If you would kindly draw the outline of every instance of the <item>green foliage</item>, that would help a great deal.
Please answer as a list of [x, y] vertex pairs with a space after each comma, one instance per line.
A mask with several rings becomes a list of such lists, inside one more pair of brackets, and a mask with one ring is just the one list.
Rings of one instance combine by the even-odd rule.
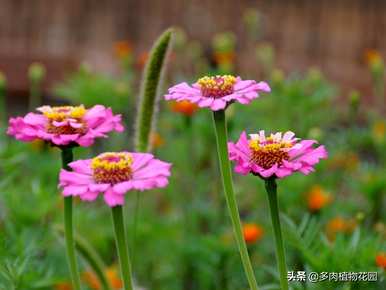
[[71, 74], [66, 80], [61, 83], [56, 84], [54, 88], [54, 92], [57, 96], [68, 100], [74, 104], [83, 104], [87, 107], [90, 107], [99, 104], [112, 108], [114, 112], [127, 113], [127, 107], [134, 102], [131, 83], [134, 77], [131, 74], [115, 77], [102, 73], [94, 72], [85, 64], [80, 66], [79, 70]]

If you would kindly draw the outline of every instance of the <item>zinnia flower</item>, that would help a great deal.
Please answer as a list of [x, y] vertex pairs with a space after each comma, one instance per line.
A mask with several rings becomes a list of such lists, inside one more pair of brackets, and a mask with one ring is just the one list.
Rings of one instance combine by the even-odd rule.
[[350, 219], [346, 219], [338, 216], [338, 217], [333, 218], [327, 223], [326, 228], [326, 232], [327, 236], [330, 240], [334, 240], [337, 233], [349, 233], [353, 231], [356, 227], [357, 225], [355, 221], [355, 220]]
[[59, 186], [63, 188], [63, 196], [79, 196], [81, 200], [88, 201], [92, 201], [96, 199], [100, 193], [103, 193], [104, 201], [111, 207], [124, 204], [124, 197], [127, 192], [133, 190], [139, 190], [141, 191], [164, 187], [168, 184], [168, 178], [170, 175], [171, 164], [155, 159], [152, 154], [144, 153], [116, 152], [108, 152], [99, 155], [92, 159], [75, 161], [69, 164], [73, 171], [61, 170]]
[[158, 132], [152, 132], [150, 135], [150, 142], [152, 146], [151, 147], [155, 149], [156, 149], [163, 146], [165, 144], [165, 140], [162, 137]]
[[252, 244], [261, 239], [263, 235], [264, 231], [263, 230], [259, 225], [251, 223], [249, 223], [243, 225], [243, 232], [244, 238], [247, 244]]
[[24, 117], [10, 118], [9, 123], [8, 134], [13, 136], [18, 140], [28, 142], [39, 139], [47, 141], [56, 146], [74, 146], [78, 145], [83, 146], [89, 146], [93, 144], [95, 138], [107, 137], [106, 133], [113, 131], [122, 132], [124, 128], [121, 123], [121, 115], [113, 115], [111, 108], [106, 108], [101, 105], [97, 105], [87, 110], [83, 105], [79, 106], [61, 106], [57, 107], [43, 106], [37, 109], [40, 113], [29, 113]]
[[382, 252], [378, 254], [377, 255], [375, 261], [377, 266], [386, 270], [386, 252]]
[[307, 200], [309, 210], [313, 212], [317, 212], [330, 203], [332, 199], [330, 194], [328, 192], [324, 191], [322, 187], [318, 185], [314, 185], [308, 193]]
[[57, 290], [71, 290], [73, 289], [71, 283], [69, 282], [60, 282], [56, 284], [55, 283], [54, 289]]
[[295, 133], [288, 131], [283, 134], [279, 132], [266, 137], [263, 130], [258, 134], [250, 134], [250, 140], [243, 131], [237, 143], [228, 142], [229, 154], [230, 160], [236, 161], [235, 172], [245, 175], [249, 173], [259, 176], [265, 179], [274, 176], [280, 178], [288, 176], [295, 172], [300, 172], [306, 175], [313, 171], [316, 164], [322, 159], [327, 157], [327, 152], [323, 146], [313, 147], [316, 142], [315, 140], [301, 140], [295, 137]]
[[119, 58], [124, 58], [128, 57], [131, 53], [132, 52], [132, 48], [131, 44], [127, 41], [118, 41], [114, 43], [114, 47], [115, 55]]
[[177, 102], [173, 102], [171, 105], [171, 110], [174, 112], [179, 113], [186, 116], [190, 117], [194, 114], [195, 114], [198, 108], [198, 106], [190, 101], [185, 100], [183, 101]]
[[259, 96], [259, 92], [270, 92], [270, 88], [267, 83], [263, 82], [258, 83], [253, 80], [243, 80], [239, 77], [235, 77], [230, 75], [219, 75], [217, 76], [206, 76], [201, 78], [191, 86], [184, 82], [170, 88], [167, 95], [165, 95], [165, 100], [175, 100], [178, 102], [186, 100], [196, 104], [200, 107], [209, 107], [211, 110], [216, 111], [221, 110], [227, 107], [227, 105], [236, 101], [242, 104], [247, 104]]
[[[106, 268], [104, 272], [108, 281], [112, 288], [113, 289], [117, 290], [122, 289], [123, 285], [122, 281], [119, 277], [119, 275], [115, 266], [111, 266], [107, 268]], [[82, 274], [82, 279], [88, 286], [90, 288], [94, 290], [99, 290], [103, 288], [98, 278], [94, 272], [91, 271], [87, 271]]]

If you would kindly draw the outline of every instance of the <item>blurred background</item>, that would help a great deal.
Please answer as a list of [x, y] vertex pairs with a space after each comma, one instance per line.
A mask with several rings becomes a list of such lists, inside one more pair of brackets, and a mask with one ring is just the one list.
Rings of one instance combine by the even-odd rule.
[[[263, 42], [267, 41], [275, 49], [277, 65], [284, 70], [304, 70], [310, 66], [317, 66], [333, 80], [339, 82], [343, 88], [355, 88], [362, 90], [371, 102], [371, 77], [366, 72], [366, 52], [374, 49], [383, 54], [386, 49], [384, 34], [386, 19], [384, 15], [386, 4], [382, 1], [372, 0], [368, 1], [354, 0], [321, 1], [315, 2], [306, 0], [286, 1], [275, 0], [271, 1], [203, 1], [168, 1], [168, 6], [162, 1], [149, 0], [139, 1], [73, 1], [17, 0], [13, 1], [1, 0], [0, 21], [0, 69], [9, 76], [9, 97], [12, 102], [21, 99], [28, 89], [27, 68], [32, 62], [39, 61], [46, 66], [47, 76], [44, 86], [45, 94], [50, 95], [50, 89], [55, 81], [61, 80], [81, 63], [85, 62], [97, 70], [116, 71], [116, 65], [112, 48], [117, 41], [126, 40], [137, 59], [147, 52], [154, 38], [165, 28], [172, 25], [183, 28], [190, 40], [199, 42], [205, 54], [210, 57], [211, 40], [216, 33], [227, 31], [234, 33], [237, 37], [235, 63], [244, 74], [259, 73], [262, 68], [250, 61], [254, 56], [256, 41]], [[245, 26], [246, 22], [256, 22], [255, 31], [251, 31]], [[257, 9], [257, 15], [251, 15], [250, 8]]]
[[[28, 0], [0, 0], [0, 234], [0, 290], [16, 289], [71, 290], [61, 235], [56, 228], [62, 224], [62, 199], [57, 190], [57, 173], [59, 169], [59, 151], [38, 141], [27, 144], [16, 141], [5, 134], [9, 116], [23, 115], [43, 104], [83, 104], [88, 107], [101, 103], [122, 114], [127, 129], [124, 134], [112, 134], [108, 139], [100, 140], [91, 148], [75, 148], [75, 158], [89, 158], [103, 151], [132, 150], [134, 122], [142, 75], [153, 42], [168, 27], [175, 26], [174, 39], [160, 87], [160, 96], [166, 93], [168, 87], [182, 81], [194, 82], [203, 75], [234, 74], [243, 78], [267, 81], [273, 90], [247, 106], [234, 104], [227, 111], [230, 140], [236, 140], [244, 129], [250, 134], [264, 128], [268, 132], [292, 130], [300, 137], [319, 140], [329, 150], [329, 158], [318, 165], [315, 173], [308, 176], [296, 174], [279, 182], [279, 195], [289, 271], [344, 272], [372, 271], [378, 274], [377, 282], [357, 282], [291, 283], [292, 290], [326, 290], [385, 289], [386, 247], [385, 203], [386, 181], [386, 159], [385, 78], [384, 57], [386, 53], [386, 1], [376, 0], [209, 1], [201, 0], [179, 1], [70, 0], [66, 1]], [[151, 135], [152, 150], [160, 159], [173, 163], [173, 171], [168, 188], [140, 194], [140, 210], [136, 214], [136, 194], [127, 194], [125, 212], [135, 280], [139, 289], [160, 290], [246, 290], [247, 285], [233, 237], [219, 178], [211, 114], [188, 103], [179, 104], [160, 101], [156, 124]], [[267, 202], [262, 182], [255, 176], [233, 176], [246, 240], [257, 279], [263, 290], [279, 290]], [[89, 243], [101, 257], [112, 289], [121, 289], [109, 210], [101, 200], [95, 203], [76, 203], [76, 232]], [[84, 289], [103, 289], [86, 260], [81, 257], [80, 264]]]

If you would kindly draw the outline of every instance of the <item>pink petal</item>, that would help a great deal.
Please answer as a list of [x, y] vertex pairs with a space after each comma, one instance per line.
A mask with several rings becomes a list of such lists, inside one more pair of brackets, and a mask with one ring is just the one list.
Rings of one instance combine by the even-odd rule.
[[114, 207], [118, 205], [123, 205], [124, 203], [124, 195], [121, 195], [114, 192], [112, 188], [111, 188], [105, 192], [104, 197], [105, 202], [111, 207]]
[[80, 199], [84, 201], [93, 201], [98, 197], [99, 193], [97, 192], [89, 192], [91, 191], [87, 192], [83, 194], [79, 195]]
[[114, 185], [113, 188], [114, 192], [116, 192], [118, 194], [124, 194], [131, 190], [132, 188], [132, 183], [131, 181], [127, 181], [125, 182], [121, 182]]
[[65, 196], [71, 196], [69, 195], [76, 196], [87, 192], [88, 188], [87, 186], [81, 185], [68, 185], [70, 186], [65, 186], [63, 192], [61, 193]]
[[227, 103], [223, 100], [219, 98], [220, 99], [215, 99], [211, 105], [211, 109], [215, 111], [219, 110], [224, 109]]

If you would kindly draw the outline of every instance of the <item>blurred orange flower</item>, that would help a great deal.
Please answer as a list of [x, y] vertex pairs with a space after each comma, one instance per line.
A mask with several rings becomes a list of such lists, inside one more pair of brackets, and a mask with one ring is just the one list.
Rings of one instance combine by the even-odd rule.
[[113, 289], [121, 289], [123, 286], [122, 280], [120, 279], [116, 266], [112, 266], [108, 268], [107, 268], [105, 273], [109, 282]]
[[160, 134], [156, 132], [152, 132], [150, 136], [150, 140], [152, 147], [153, 148], [155, 149], [160, 147], [164, 145], [165, 141], [164, 140]]
[[[117, 270], [115, 266], [111, 266], [105, 269], [105, 274], [108, 281], [113, 290], [118, 290], [122, 288], [123, 284], [118, 274]], [[94, 290], [98, 290], [102, 289], [101, 283], [100, 282], [98, 278], [93, 271], [87, 271], [82, 273], [82, 279], [86, 285], [90, 288]]]
[[327, 223], [326, 230], [327, 237], [331, 240], [335, 240], [336, 234], [339, 233], [349, 233], [353, 231], [356, 227], [357, 225], [355, 221], [356, 220], [353, 220], [345, 219], [339, 216], [332, 219]]
[[380, 53], [377, 50], [373, 49], [367, 49], [365, 52], [364, 57], [366, 64], [370, 65], [378, 62], [382, 61], [382, 57]]
[[243, 232], [244, 238], [247, 244], [252, 244], [259, 240], [263, 237], [264, 231], [262, 227], [256, 224], [252, 223], [248, 223], [243, 225]]
[[149, 57], [149, 53], [145, 51], [146, 52], [142, 52], [137, 59], [137, 65], [140, 69], [144, 68]]
[[127, 41], [118, 41], [114, 43], [114, 49], [115, 55], [119, 58], [124, 58], [128, 57], [131, 53], [132, 52], [132, 48], [131, 44]]
[[192, 103], [186, 100], [178, 102], [171, 102], [171, 109], [173, 112], [180, 113], [186, 116], [192, 116], [198, 110], [198, 106], [194, 103]]
[[72, 286], [70, 282], [60, 282], [58, 283], [54, 286], [54, 289], [56, 290], [72, 290]]
[[214, 59], [217, 64], [226, 64], [233, 63], [235, 59], [235, 53], [233, 52], [214, 52]]
[[330, 160], [328, 165], [330, 169], [343, 169], [347, 170], [352, 171], [356, 170], [358, 167], [360, 162], [359, 158], [357, 154], [353, 152], [347, 152], [345, 153], [338, 153], [333, 156]]
[[330, 203], [332, 199], [331, 195], [325, 191], [322, 187], [318, 185], [314, 185], [308, 193], [307, 196], [307, 201], [308, 207], [311, 212], [316, 212], [320, 210]]
[[94, 290], [102, 289], [99, 281], [97, 277], [94, 272], [90, 271], [87, 271], [82, 273], [81, 277], [84, 283], [90, 288]]
[[380, 253], [376, 255], [375, 262], [377, 266], [386, 270], [386, 252], [380, 252]]

